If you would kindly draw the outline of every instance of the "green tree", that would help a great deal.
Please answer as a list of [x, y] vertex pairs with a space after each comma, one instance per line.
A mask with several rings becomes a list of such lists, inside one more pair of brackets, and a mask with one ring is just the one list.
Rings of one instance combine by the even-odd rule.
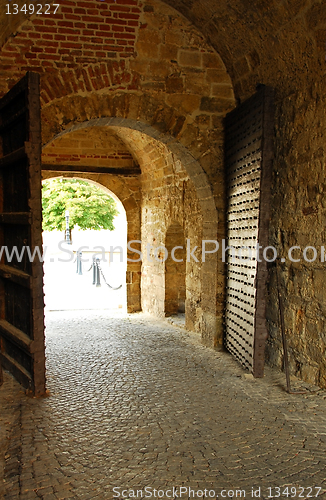
[[76, 224], [81, 230], [92, 229], [98, 230], [105, 229], [114, 230], [113, 219], [118, 213], [115, 202], [112, 197], [99, 188], [87, 182], [73, 179], [68, 180], [60, 178], [43, 182], [42, 193], [43, 223], [43, 230], [49, 231], [58, 230], [65, 230], [65, 211], [69, 210], [69, 226], [72, 230]]

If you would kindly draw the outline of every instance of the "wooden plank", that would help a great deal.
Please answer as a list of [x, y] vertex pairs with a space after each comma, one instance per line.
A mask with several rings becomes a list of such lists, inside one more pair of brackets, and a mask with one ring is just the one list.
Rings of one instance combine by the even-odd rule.
[[15, 151], [0, 158], [0, 168], [10, 166], [14, 163], [23, 159], [27, 156], [26, 154], [25, 147], [23, 147]]
[[21, 118], [27, 111], [27, 107], [24, 107], [12, 115], [6, 120], [2, 121], [1, 125], [0, 126], [0, 132], [4, 131], [7, 128], [13, 123], [17, 120]]
[[29, 73], [25, 73], [27, 74], [18, 82], [14, 85], [10, 91], [1, 98], [0, 103], [0, 111], [1, 111], [15, 99], [21, 93], [26, 91], [27, 83], [27, 81]]
[[0, 277], [14, 282], [20, 285], [25, 287], [30, 288], [31, 284], [31, 276], [27, 273], [24, 272], [20, 270], [4, 264], [0, 264]]
[[46, 164], [42, 163], [42, 171], [63, 172], [88, 173], [100, 173], [105, 174], [125, 176], [137, 176], [141, 174], [141, 169], [138, 167], [127, 168], [105, 167], [85, 166], [79, 165], [60, 165]]
[[27, 389], [32, 391], [33, 384], [32, 379], [30, 373], [26, 370], [24, 368], [5, 352], [0, 352], [1, 362], [3, 367], [10, 372], [23, 387]]
[[0, 223], [5, 224], [18, 224], [23, 225], [32, 223], [31, 222], [31, 214], [28, 212], [17, 212], [13, 213], [0, 213]]
[[0, 330], [2, 335], [13, 343], [17, 345], [28, 353], [31, 352], [32, 348], [33, 340], [31, 339], [22, 331], [10, 324], [8, 321], [1, 319], [0, 322]]
[[[4, 155], [0, 160], [0, 246], [16, 247], [21, 254], [25, 245], [31, 249], [42, 247], [41, 162], [41, 135], [39, 74], [29, 72], [0, 102], [0, 121], [2, 141], [2, 149], [0, 154]], [[45, 393], [45, 365], [43, 293], [43, 264], [37, 258], [30, 262], [25, 257], [19, 270], [18, 259], [7, 265], [3, 256], [0, 268], [0, 338], [3, 364], [33, 395], [40, 396]]]
[[[32, 216], [33, 223], [31, 224], [29, 245], [33, 248], [42, 248], [42, 204], [41, 191], [42, 187], [41, 174], [41, 117], [40, 94], [40, 78], [39, 74], [29, 72], [28, 81], [29, 134], [29, 143], [25, 143], [26, 150], [28, 154], [29, 164], [29, 184], [28, 188], [30, 195], [28, 203]], [[38, 347], [32, 359], [33, 365], [33, 371], [32, 375], [33, 383], [33, 391], [35, 396], [40, 396], [45, 394], [45, 355], [44, 332], [44, 305], [43, 282], [43, 263], [35, 258], [31, 265], [32, 282], [31, 285], [31, 301], [32, 335], [35, 343]]]

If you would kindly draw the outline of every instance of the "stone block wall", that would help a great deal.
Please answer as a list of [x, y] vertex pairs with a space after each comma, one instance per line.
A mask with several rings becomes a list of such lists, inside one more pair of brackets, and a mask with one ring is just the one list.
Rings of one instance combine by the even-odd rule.
[[[323, 250], [326, 246], [325, 219], [325, 167], [326, 161], [325, 144], [326, 128], [325, 109], [326, 101], [323, 90], [324, 84], [316, 77], [314, 81], [307, 81], [303, 91], [284, 100], [279, 111], [276, 125], [277, 143], [277, 162], [274, 174], [270, 242], [277, 248], [279, 256], [285, 258], [285, 263], [280, 266], [280, 286], [285, 312], [285, 324], [289, 347], [290, 368], [291, 373], [312, 383], [326, 387], [326, 337], [325, 333], [326, 321], [326, 296], [324, 284], [326, 280]], [[281, 367], [283, 359], [277, 299], [277, 285], [275, 268], [270, 268], [269, 301], [267, 312], [269, 331], [267, 354], [269, 364]], [[289, 249], [294, 246], [300, 247], [293, 250], [292, 255], [297, 262], [291, 262], [288, 257]], [[304, 252], [307, 247], [316, 248], [316, 256], [311, 248], [307, 250], [304, 259]]]
[[183, 228], [179, 222], [172, 222], [166, 231], [165, 246], [168, 257], [165, 261], [165, 315], [167, 316], [185, 312], [185, 304], [187, 295], [186, 290], [186, 282], [187, 260], [186, 243]]
[[[186, 251], [186, 239], [190, 242], [191, 250], [196, 246], [201, 250], [202, 222], [202, 213], [193, 184], [179, 161], [177, 161], [167, 150], [163, 162], [161, 154], [157, 159], [160, 164], [155, 167], [156, 180], [152, 179], [151, 168], [152, 162], [144, 167], [142, 175], [143, 196], [142, 205], [142, 238], [144, 258], [142, 274], [142, 309], [160, 316], [171, 313], [169, 301], [172, 297], [172, 287], [178, 296], [184, 294], [186, 313], [186, 325], [188, 329], [201, 332], [201, 271], [200, 252], [195, 252], [195, 256], [200, 262], [196, 262], [192, 257], [187, 258]], [[183, 245], [182, 255], [184, 262], [176, 263], [172, 260], [171, 253], [174, 243]], [[169, 238], [169, 230], [177, 223], [181, 230], [177, 238]], [[162, 246], [166, 248], [169, 253], [166, 262]], [[144, 247], [148, 244], [152, 247], [147, 255]], [[175, 270], [174, 278], [166, 274]], [[152, 282], [155, 284], [155, 293], [153, 294]], [[173, 279], [172, 283], [167, 280]], [[157, 250], [161, 247], [161, 251]]]

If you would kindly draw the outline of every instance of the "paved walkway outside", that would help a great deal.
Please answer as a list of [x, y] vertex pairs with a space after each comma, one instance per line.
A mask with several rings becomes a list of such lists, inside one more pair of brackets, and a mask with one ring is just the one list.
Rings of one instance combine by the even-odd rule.
[[120, 289], [114, 290], [107, 286], [101, 274], [100, 277], [101, 287], [92, 286], [93, 278], [93, 272], [91, 268], [92, 262], [92, 254], [83, 255], [83, 259], [88, 262], [82, 262], [82, 276], [76, 273], [77, 266], [76, 262], [58, 262], [58, 257], [63, 260], [68, 257], [63, 254], [57, 253], [54, 258], [54, 263], [48, 257], [44, 264], [44, 272], [45, 311], [82, 310], [102, 310], [107, 308], [126, 311], [126, 282], [125, 278], [126, 274], [123, 265], [119, 268], [117, 264], [111, 265], [107, 256], [107, 262], [101, 262], [101, 269], [110, 286], [116, 288], [122, 285]]
[[326, 395], [324, 391], [309, 392], [317, 388], [308, 387], [308, 395], [288, 395], [284, 390], [284, 375], [267, 368], [264, 379], [254, 380], [226, 353], [215, 351], [201, 346], [198, 337], [166, 323], [152, 320], [142, 315], [111, 318], [109, 312], [73, 312], [47, 313], [47, 360], [49, 397], [42, 399], [27, 398], [9, 376], [0, 391], [1, 421], [0, 439], [5, 443], [5, 465], [2, 495], [5, 499], [45, 499], [180, 498], [236, 498], [236, 489], [241, 489], [243, 498], [314, 498], [321, 487], [318, 498], [326, 498], [325, 446], [326, 442]]

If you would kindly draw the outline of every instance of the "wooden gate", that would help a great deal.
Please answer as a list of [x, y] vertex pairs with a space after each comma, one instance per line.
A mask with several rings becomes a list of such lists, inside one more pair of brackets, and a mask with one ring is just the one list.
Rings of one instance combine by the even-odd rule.
[[30, 393], [38, 396], [45, 394], [45, 365], [43, 279], [43, 264], [37, 253], [33, 255], [34, 251], [42, 253], [41, 204], [41, 131], [39, 85], [39, 74], [29, 73], [0, 100], [0, 246], [1, 250], [0, 267], [0, 326], [1, 362]]
[[[227, 260], [227, 283], [225, 317], [225, 345], [235, 358], [256, 377], [262, 377], [264, 372], [264, 354], [267, 331], [265, 317], [265, 302], [267, 271], [267, 264], [263, 257], [263, 250], [268, 246], [269, 206], [271, 178], [273, 159], [274, 116], [273, 90], [263, 86], [255, 95], [228, 114], [225, 120], [225, 163], [227, 175], [227, 196], [228, 200], [227, 223], [227, 246], [233, 247], [234, 252], [229, 250]], [[258, 244], [262, 247], [257, 253]]]

